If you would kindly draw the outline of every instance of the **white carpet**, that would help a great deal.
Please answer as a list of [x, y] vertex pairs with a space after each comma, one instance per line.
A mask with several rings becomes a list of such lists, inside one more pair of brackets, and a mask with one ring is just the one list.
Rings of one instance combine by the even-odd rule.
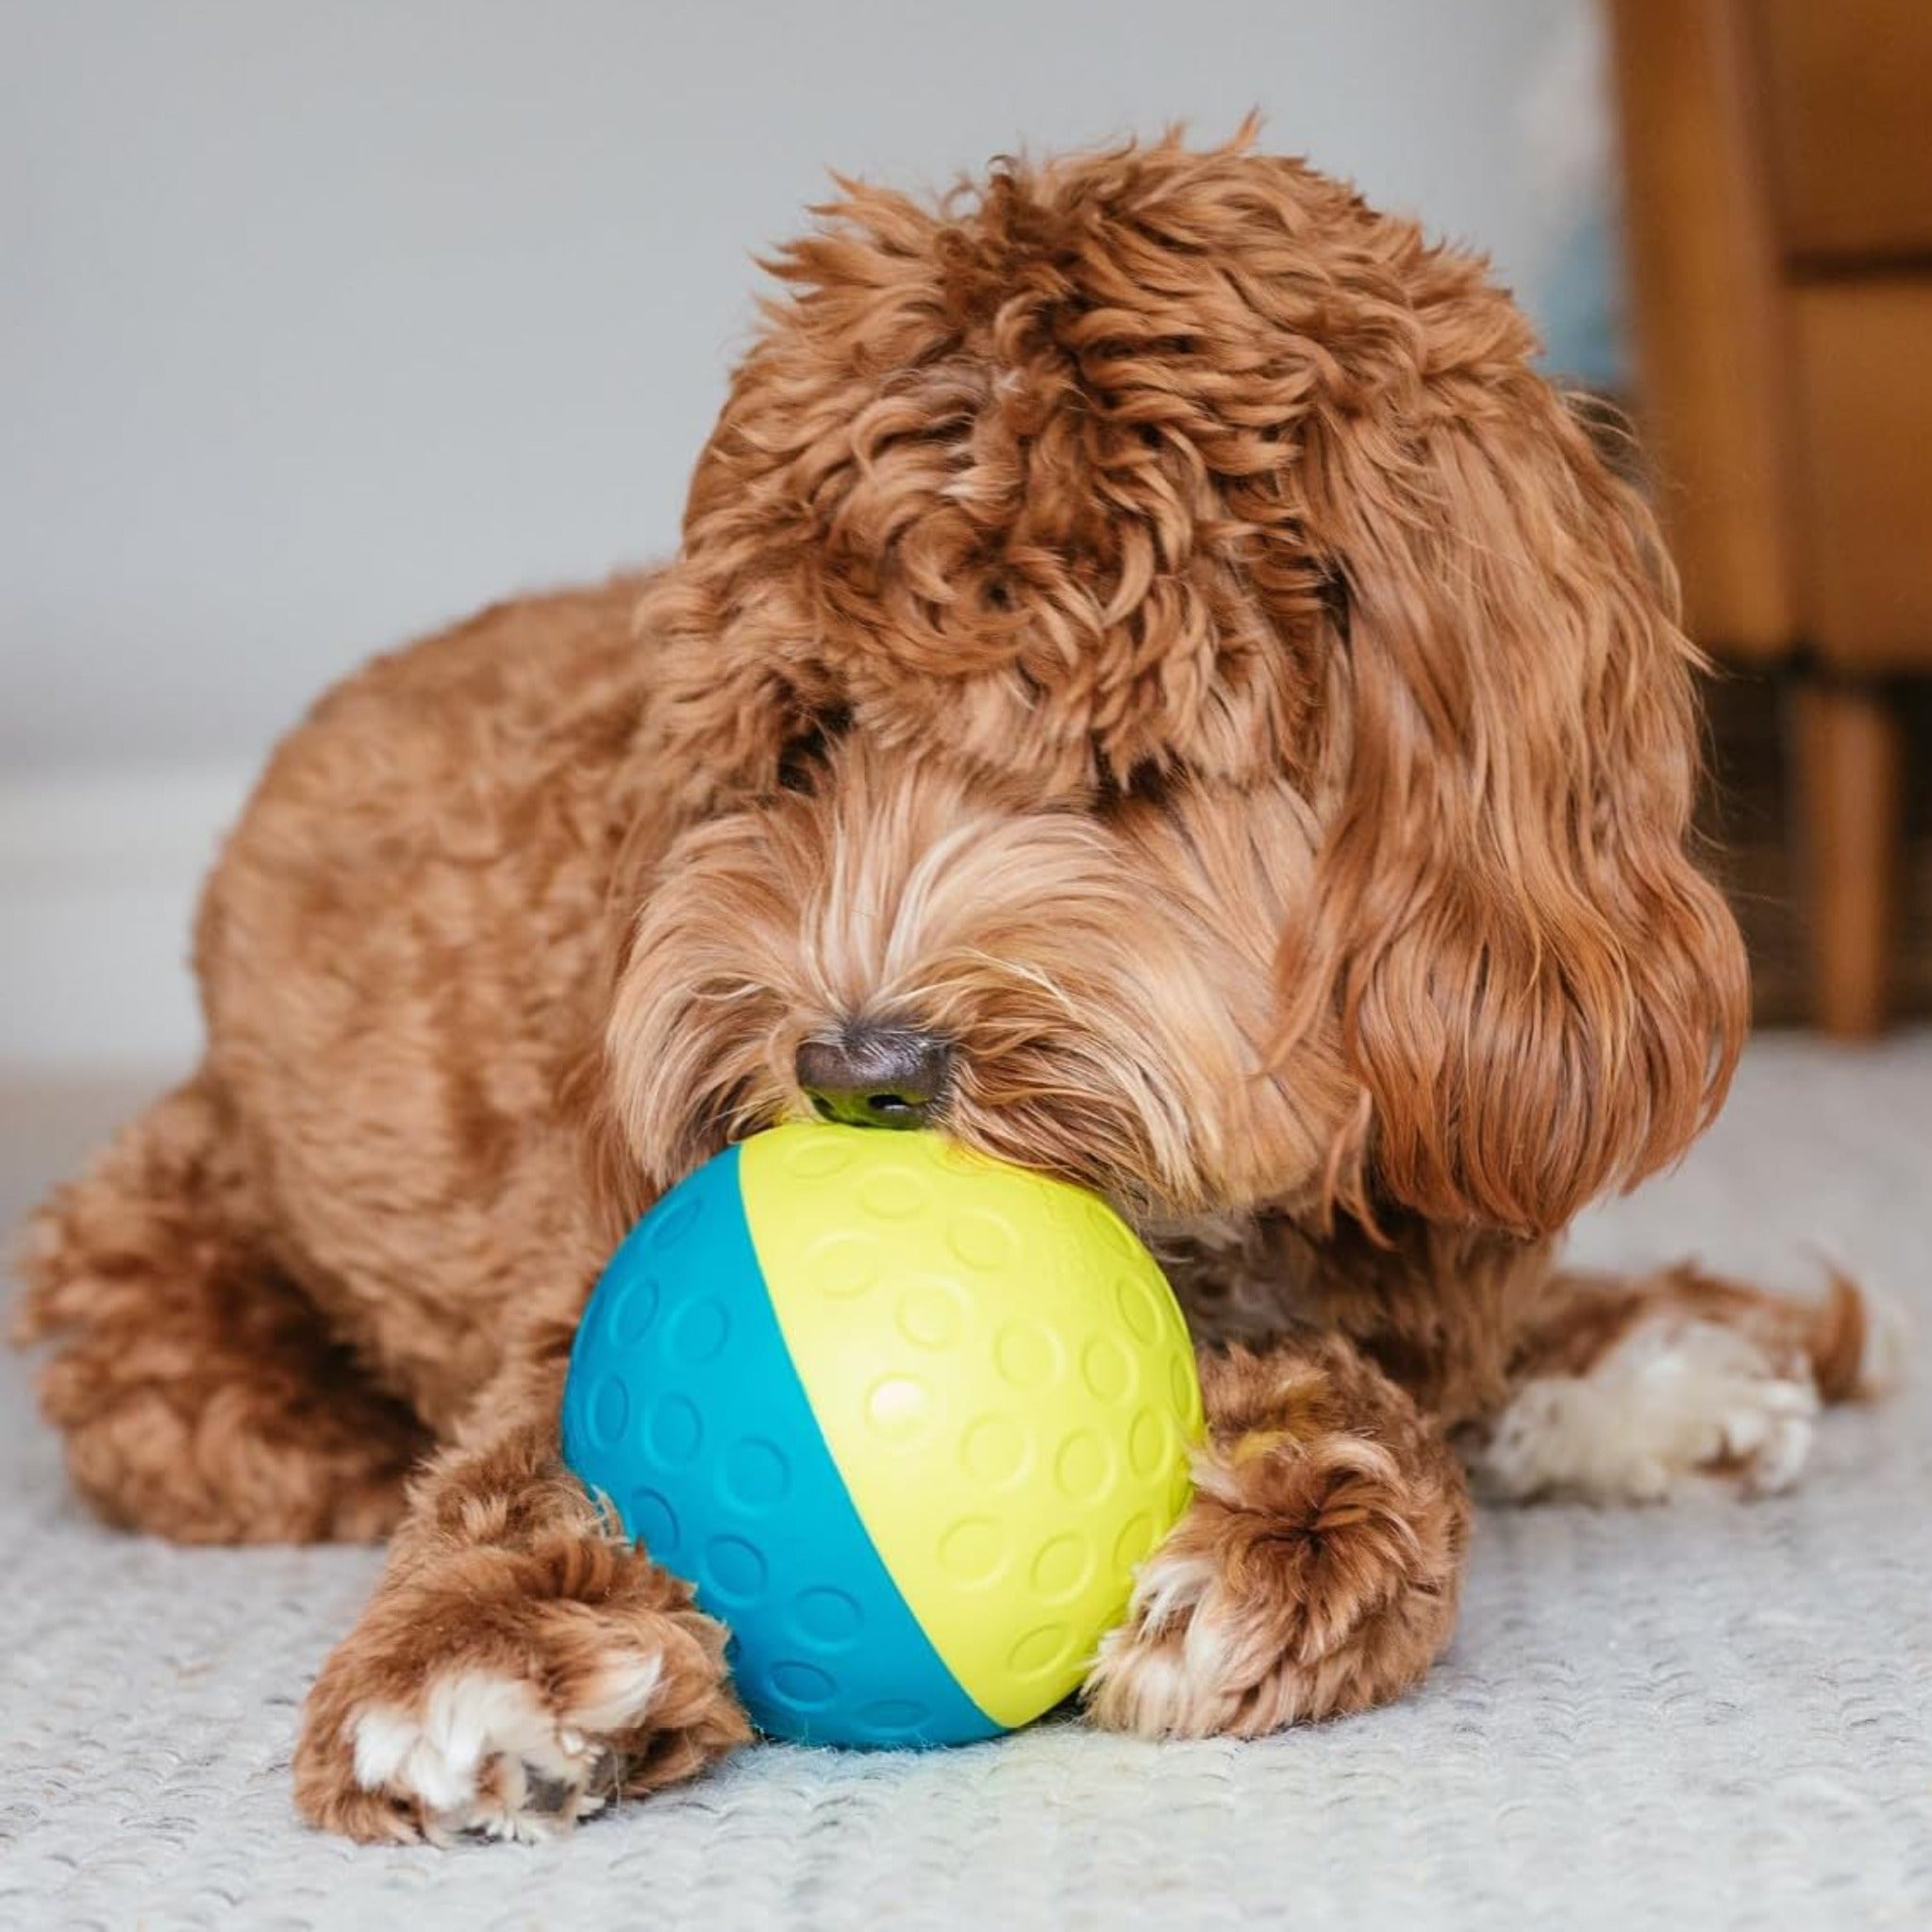
[[[373, 1552], [187, 1553], [103, 1532], [64, 1493], [54, 1446], [29, 1419], [24, 1370], [8, 1365], [0, 1391], [0, 1926], [493, 1926], [778, 1928], [1231, 1926], [1829, 1927], [1932, 1925], [1932, 1412], [1924, 1377], [1882, 1410], [1832, 1417], [1807, 1483], [1794, 1497], [1748, 1507], [1705, 1499], [1632, 1514], [1546, 1508], [1483, 1519], [1459, 1641], [1423, 1692], [1390, 1711], [1256, 1745], [1141, 1746], [1058, 1724], [1003, 1742], [929, 1757], [852, 1757], [760, 1748], [691, 1788], [628, 1808], [551, 1846], [370, 1852], [308, 1834], [291, 1813], [286, 1771], [298, 1697], [375, 1573]], [[1907, 1305], [1932, 1337], [1932, 1034], [1861, 1055], [1776, 1039], [1754, 1049], [1726, 1118], [1679, 1173], [1591, 1220], [1577, 1244], [1591, 1259], [1634, 1263], [1693, 1252], [1726, 1269], [1798, 1285], [1828, 1253]], [[0, 1096], [0, 1208], [17, 1207], [118, 1095], [55, 1089]]]

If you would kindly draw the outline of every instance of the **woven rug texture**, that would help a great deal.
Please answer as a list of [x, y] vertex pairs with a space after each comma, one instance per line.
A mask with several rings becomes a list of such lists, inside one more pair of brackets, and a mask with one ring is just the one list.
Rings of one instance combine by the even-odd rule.
[[[378, 1557], [360, 1549], [192, 1553], [108, 1532], [64, 1488], [56, 1445], [32, 1418], [25, 1367], [7, 1361], [0, 1385], [0, 1927], [557, 1927], [825, 1928], [1401, 1927], [1688, 1928], [1932, 1926], [1932, 1411], [1925, 1373], [1882, 1407], [1832, 1415], [1798, 1492], [1753, 1505], [1704, 1494], [1648, 1510], [1493, 1509], [1481, 1520], [1459, 1639], [1423, 1691], [1386, 1712], [1255, 1743], [1141, 1744], [1058, 1721], [994, 1744], [927, 1756], [850, 1756], [764, 1746], [686, 1789], [628, 1807], [549, 1846], [369, 1851], [309, 1833], [291, 1811], [287, 1767], [300, 1695], [372, 1583]], [[1593, 1263], [1640, 1264], [1688, 1255], [1783, 1286], [1816, 1288], [1828, 1257], [1932, 1324], [1932, 1032], [1859, 1052], [1772, 1036], [1752, 1048], [1726, 1115], [1680, 1169], [1580, 1224], [1574, 1251]], [[10, 1215], [135, 1093], [52, 1088], [0, 1093], [0, 1208]]]

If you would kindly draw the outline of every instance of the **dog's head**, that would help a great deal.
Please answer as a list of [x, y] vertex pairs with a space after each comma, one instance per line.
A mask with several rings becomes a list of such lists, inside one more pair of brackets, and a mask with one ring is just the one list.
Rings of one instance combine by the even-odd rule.
[[1475, 260], [1437, 247], [1295, 161], [1165, 142], [1040, 167], [1009, 165], [938, 208], [856, 186], [774, 264], [783, 283], [696, 470], [680, 552], [641, 615], [658, 678], [647, 737], [678, 833], [658, 858], [620, 979], [608, 1043], [616, 1117], [633, 1171], [660, 1186], [743, 1130], [808, 1110], [937, 1123], [970, 1144], [1099, 1186], [1141, 1217], [1338, 1206], [1536, 1233], [1677, 1153], [1722, 1092], [1741, 1028], [1744, 972], [1734, 924], [1684, 850], [1697, 758], [1691, 661], [1651, 515], [1531, 365], [1531, 332]]

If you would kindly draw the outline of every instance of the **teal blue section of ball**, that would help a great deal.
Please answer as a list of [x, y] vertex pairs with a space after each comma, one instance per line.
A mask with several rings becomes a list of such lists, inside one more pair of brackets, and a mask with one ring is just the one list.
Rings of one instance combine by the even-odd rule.
[[769, 1298], [744, 1212], [736, 1148], [704, 1166], [658, 1203], [623, 1242], [593, 1291], [573, 1350], [563, 1406], [563, 1451], [572, 1469], [662, 1565], [694, 1584], [700, 1606], [728, 1626], [734, 1682], [755, 1724], [767, 1734], [807, 1743], [899, 1747], [959, 1743], [997, 1735], [1002, 1729], [966, 1694], [919, 1626], [858, 1516], [809, 1407]]

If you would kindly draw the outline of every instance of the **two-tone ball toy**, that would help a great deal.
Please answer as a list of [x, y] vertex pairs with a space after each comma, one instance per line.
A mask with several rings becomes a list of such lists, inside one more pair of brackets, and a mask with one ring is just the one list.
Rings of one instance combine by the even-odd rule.
[[1184, 1321], [1154, 1259], [1105, 1203], [1066, 1184], [973, 1156], [936, 1135], [798, 1124], [762, 1133], [713, 1159], [661, 1200], [624, 1242], [593, 1293], [572, 1355], [563, 1415], [566, 1459], [658, 1560], [694, 1584], [700, 1605], [729, 1626], [736, 1687], [762, 1731], [808, 1742], [883, 1745], [966, 1742], [1028, 1723], [1069, 1694], [1126, 1607], [1134, 1569], [1178, 1518], [1190, 1496], [1188, 1456], [1202, 1428], [1199, 1389]]

